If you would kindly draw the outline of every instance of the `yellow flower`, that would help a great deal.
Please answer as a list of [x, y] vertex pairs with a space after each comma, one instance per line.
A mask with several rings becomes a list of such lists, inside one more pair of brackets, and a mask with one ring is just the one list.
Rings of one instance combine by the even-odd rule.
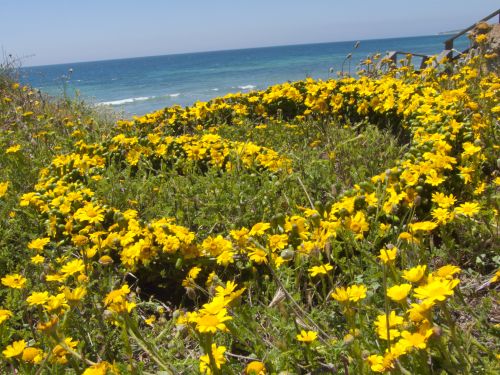
[[357, 302], [362, 299], [366, 298], [367, 288], [363, 285], [354, 285], [346, 288], [342, 287], [337, 287], [333, 293], [332, 291], [331, 297], [341, 303], [345, 303], [349, 301], [353, 302]]
[[253, 261], [258, 264], [265, 263], [267, 263], [267, 255], [265, 251], [259, 248], [253, 247], [251, 247], [246, 250], [249, 252], [249, 259]]
[[[66, 364], [69, 360], [65, 357], [68, 353], [66, 349], [60, 344], [58, 344], [53, 348], [52, 353], [52, 357], [51, 359], [53, 363], [64, 364]], [[71, 337], [68, 337], [64, 339], [64, 344], [71, 349], [75, 349], [78, 344], [78, 341], [73, 341]]]
[[334, 268], [329, 263], [318, 266], [314, 266], [308, 269], [309, 272], [311, 277], [314, 277], [318, 275], [325, 275]]
[[354, 215], [356, 216], [351, 216], [348, 221], [348, 228], [357, 234], [355, 239], [362, 239], [363, 237], [363, 233], [369, 230], [369, 225], [365, 218], [365, 216], [363, 212], [359, 211]]
[[43, 352], [41, 349], [32, 347], [28, 347], [23, 350], [22, 356], [22, 360], [28, 363], [39, 364], [43, 359]]
[[51, 312], [57, 310], [63, 310], [68, 308], [69, 307], [64, 293], [60, 293], [54, 296], [49, 296], [48, 300], [47, 301], [44, 305], [45, 309], [49, 312]]
[[31, 294], [26, 300], [30, 306], [37, 305], [43, 305], [48, 301], [49, 297], [49, 296], [48, 292], [32, 292]]
[[419, 244], [420, 242], [419, 240], [410, 233], [408, 232], [401, 232], [398, 238], [412, 244]]
[[231, 230], [230, 233], [231, 237], [236, 241], [238, 245], [242, 247], [247, 243], [248, 239], [249, 230], [244, 227], [237, 230]]
[[214, 237], [208, 237], [202, 242], [202, 247], [206, 254], [217, 257], [222, 253], [227, 251], [229, 253], [232, 249], [232, 243], [228, 240], [224, 239], [221, 235]]
[[25, 286], [27, 279], [22, 276], [23, 275], [15, 274], [11, 274], [7, 275], [1, 279], [1, 283], [5, 286], [15, 289], [23, 289]]
[[366, 298], [366, 296], [367, 288], [363, 285], [354, 285], [347, 288], [347, 292], [349, 296], [349, 300], [353, 302], [356, 302], [362, 299]]
[[384, 365], [384, 357], [379, 355], [374, 354], [367, 357], [366, 361], [369, 363], [370, 367], [373, 372], [384, 372], [388, 370]]
[[396, 302], [400, 302], [404, 301], [407, 297], [412, 287], [411, 284], [399, 284], [401, 285], [396, 285], [392, 287], [387, 290], [387, 296], [392, 300]]
[[417, 222], [409, 224], [410, 231], [414, 233], [418, 231], [431, 231], [437, 227], [437, 224], [433, 222], [429, 221], [424, 221], [422, 222]]
[[9, 310], [4, 309], [0, 309], [0, 324], [1, 324], [8, 319], [13, 316], [12, 312]]
[[412, 322], [421, 322], [428, 319], [428, 313], [432, 308], [434, 305], [434, 301], [422, 301], [420, 304], [416, 303], [412, 303], [410, 308], [407, 311], [409, 318]]
[[24, 349], [26, 348], [26, 344], [25, 340], [14, 341], [10, 346], [9, 344], [3, 352], [2, 352], [5, 357], [8, 358], [16, 357], [22, 354]]
[[219, 295], [213, 298], [209, 303], [205, 303], [200, 311], [200, 312], [210, 314], [216, 314], [226, 307], [228, 303], [225, 298], [225, 294], [219, 294]]
[[224, 304], [226, 305], [242, 295], [246, 288], [244, 287], [238, 290], [236, 290], [237, 285], [235, 282], [231, 281], [227, 281], [225, 287], [221, 286], [217, 286], [216, 289], [216, 298], [221, 297], [224, 299]]
[[303, 342], [309, 344], [316, 340], [318, 336], [318, 333], [314, 331], [309, 331], [301, 330], [300, 334], [297, 335], [296, 338], [298, 341]]
[[87, 292], [86, 288], [81, 286], [79, 286], [72, 290], [66, 287], [64, 289], [64, 294], [69, 303], [76, 303], [80, 301], [86, 296]]
[[391, 225], [389, 224], [380, 223], [379, 227], [381, 234], [385, 235], [388, 230], [390, 229]]
[[234, 257], [235, 253], [232, 251], [224, 251], [216, 257], [216, 263], [225, 267], [229, 265], [230, 263], [234, 263]]
[[194, 144], [187, 144], [183, 145], [184, 150], [186, 153], [188, 158], [192, 160], [202, 160], [205, 156], [207, 152], [207, 148], [204, 147], [203, 148], [201, 144], [192, 143]]
[[91, 224], [96, 224], [102, 222], [104, 219], [104, 209], [93, 205], [90, 201], [83, 207], [78, 209], [74, 214], [74, 218], [79, 221], [85, 221]]
[[262, 235], [272, 226], [268, 223], [259, 222], [252, 227], [249, 233], [249, 236], [257, 236]]
[[66, 278], [64, 275], [60, 274], [48, 274], [50, 275], [46, 275], [45, 280], [48, 282], [64, 282]]
[[59, 320], [57, 316], [53, 315], [52, 319], [47, 322], [39, 322], [37, 325], [37, 330], [38, 330], [43, 332], [52, 330], [55, 327]]
[[201, 270], [201, 268], [197, 267], [192, 267], [189, 271], [187, 277], [194, 280], [196, 279]]
[[461, 272], [461, 270], [459, 267], [451, 265], [446, 265], [441, 267], [432, 274], [434, 275], [443, 278], [447, 279], [451, 279], [453, 275], [454, 275]]
[[376, 328], [376, 332], [381, 339], [386, 340], [388, 339], [388, 327], [389, 329], [389, 333], [391, 341], [395, 338], [400, 337], [400, 331], [394, 328], [404, 323], [403, 317], [396, 315], [395, 311], [391, 311], [387, 319], [386, 314], [382, 314], [378, 316], [374, 324]]
[[414, 348], [419, 349], [425, 349], [427, 346], [427, 341], [429, 337], [433, 334], [433, 329], [428, 329], [422, 334], [418, 332], [414, 333], [411, 333], [405, 330], [401, 332], [401, 338], [398, 343], [410, 349]]
[[148, 318], [144, 319], [145, 323], [151, 326], [153, 326], [153, 324], [156, 320], [156, 316], [154, 315], [150, 315]]
[[486, 189], [486, 185], [487, 186], [485, 182], [483, 182], [479, 184], [478, 185], [474, 190], [474, 195], [479, 195], [483, 193]]
[[480, 207], [478, 203], [474, 202], [466, 202], [455, 208], [455, 213], [461, 215], [469, 217], [471, 217], [475, 215], [480, 211]]
[[473, 143], [469, 142], [465, 142], [463, 143], [463, 147], [464, 151], [462, 153], [462, 157], [465, 157], [473, 155], [478, 152], [481, 151], [481, 147], [479, 146], [475, 146]]
[[[226, 359], [224, 356], [225, 350], [226, 352], [226, 347], [222, 346], [217, 347], [216, 343], [212, 343], [211, 348], [212, 356], [215, 365], [217, 369], [220, 369], [222, 364], [226, 363]], [[207, 354], [200, 357], [200, 372], [203, 374], [212, 374], [212, 371], [210, 369], [211, 364], [209, 355]]]
[[253, 361], [249, 363], [248, 363], [246, 367], [245, 368], [245, 375], [266, 375], [266, 369], [264, 363], [263, 363], [259, 361]]
[[392, 345], [390, 353], [387, 348], [386, 350], [384, 360], [392, 363], [394, 360], [406, 354], [412, 348], [410, 347], [409, 347], [405, 341], [403, 341], [399, 340], [399, 341]]
[[447, 209], [439, 207], [439, 208], [432, 210], [431, 214], [438, 224], [444, 224], [448, 223], [454, 218], [454, 214]]
[[104, 303], [107, 308], [112, 311], [119, 314], [126, 312], [131, 312], [136, 306], [136, 304], [127, 300], [127, 296], [130, 291], [128, 284], [124, 284], [120, 289], [114, 290], [108, 293], [108, 294], [104, 299]]
[[397, 253], [398, 249], [397, 247], [392, 247], [391, 249], [385, 248], [384, 248], [380, 250], [380, 255], [377, 257], [385, 264], [387, 264], [393, 262], [396, 258]]
[[425, 301], [443, 301], [450, 296], [454, 294], [453, 289], [457, 286], [460, 281], [459, 279], [446, 280], [446, 279], [437, 278], [425, 285], [417, 288], [414, 291], [414, 296], [419, 299]]
[[449, 208], [449, 207], [454, 205], [456, 201], [456, 198], [451, 194], [447, 196], [444, 194], [440, 192], [436, 192], [432, 194], [432, 201], [436, 203], [439, 207], [444, 208]]
[[114, 290], [110, 291], [104, 300], [104, 304], [107, 305], [114, 303], [120, 302], [129, 292], [130, 294], [130, 287], [126, 284], [125, 284], [119, 289]]
[[215, 334], [217, 330], [227, 331], [227, 328], [224, 322], [232, 319], [233, 318], [227, 315], [227, 309], [223, 308], [215, 314], [206, 313], [202, 313], [198, 318], [196, 324], [197, 322], [196, 328], [200, 333], [204, 333], [209, 332]]
[[84, 375], [106, 375], [111, 373], [112, 374], [116, 373], [113, 368], [113, 366], [109, 363], [105, 361], [103, 361], [89, 367], [81, 374]]
[[38, 254], [32, 257], [31, 258], [31, 262], [34, 264], [40, 264], [44, 262], [45, 260], [46, 259], [42, 256]]
[[17, 144], [15, 145], [14, 145], [6, 149], [5, 153], [7, 154], [14, 153], [18, 152], [21, 148], [21, 145]]
[[0, 183], [0, 198], [2, 198], [6, 193], [8, 189], [9, 183], [10, 182], [4, 182]]
[[275, 235], [271, 235], [268, 239], [269, 243], [269, 248], [274, 251], [284, 249], [288, 242], [288, 236], [285, 234], [280, 235], [276, 234]]
[[212, 271], [208, 276], [206, 281], [205, 284], [207, 287], [211, 286], [214, 282], [214, 281], [218, 279], [218, 277], [215, 271]]
[[33, 240], [26, 246], [29, 248], [29, 249], [38, 251], [42, 251], [46, 245], [50, 242], [50, 238], [38, 238]]
[[337, 287], [334, 292], [331, 293], [331, 297], [337, 301], [341, 303], [345, 303], [345, 302], [349, 301], [349, 295], [346, 288], [342, 287]]
[[486, 34], [481, 34], [475, 37], [475, 42], [479, 44], [484, 43], [488, 38]]
[[429, 173], [426, 178], [425, 182], [431, 185], [432, 186], [439, 186], [443, 181], [444, 183], [445, 179], [442, 175], [438, 174], [436, 170], [434, 169], [433, 169], [429, 171]]
[[490, 283], [494, 283], [498, 281], [499, 279], [500, 281], [500, 269], [496, 271], [496, 272], [490, 280]]
[[182, 282], [182, 286], [187, 287], [192, 286], [201, 270], [201, 268], [195, 266], [190, 269], [186, 277]]
[[473, 168], [465, 166], [459, 166], [458, 168], [460, 172], [459, 175], [463, 179], [465, 184], [467, 184], [471, 182], [472, 180], [471, 174], [474, 170]]
[[80, 259], [75, 259], [71, 261], [70, 261], [63, 266], [61, 268], [61, 272], [65, 279], [66, 278], [74, 274], [83, 272], [85, 268], [84, 262]]
[[420, 265], [407, 270], [403, 271], [402, 277], [406, 280], [411, 282], [416, 283], [420, 281], [424, 275], [427, 267], [426, 265]]

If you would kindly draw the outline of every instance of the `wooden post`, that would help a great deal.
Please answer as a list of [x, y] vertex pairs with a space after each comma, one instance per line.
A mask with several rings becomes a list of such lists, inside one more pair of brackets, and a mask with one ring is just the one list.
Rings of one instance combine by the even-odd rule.
[[449, 38], [451, 39], [446, 40], [444, 44], [445, 46], [444, 50], [450, 50], [450, 52], [453, 48], [454, 43], [454, 39], [453, 38]]

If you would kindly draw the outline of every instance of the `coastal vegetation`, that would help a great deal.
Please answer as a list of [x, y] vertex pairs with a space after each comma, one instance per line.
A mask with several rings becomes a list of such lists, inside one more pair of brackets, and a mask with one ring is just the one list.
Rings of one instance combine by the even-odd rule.
[[131, 119], [116, 119], [78, 100], [48, 98], [19, 83], [5, 70], [0, 77], [0, 340], [2, 373], [47, 374], [331, 374], [497, 374], [500, 359], [498, 289], [500, 278], [499, 229], [499, 197], [500, 187], [498, 75], [483, 68], [496, 56], [482, 52], [484, 40], [478, 36], [479, 53], [452, 64], [430, 60], [426, 69], [414, 71], [409, 57], [396, 67], [380, 58], [367, 59], [357, 77], [290, 82], [247, 93], [235, 93], [184, 108], [176, 106]]

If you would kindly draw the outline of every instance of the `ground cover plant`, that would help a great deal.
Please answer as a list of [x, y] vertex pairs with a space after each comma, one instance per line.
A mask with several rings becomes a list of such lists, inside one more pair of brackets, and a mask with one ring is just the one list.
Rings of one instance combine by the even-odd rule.
[[0, 177], [1, 242], [0, 253], [0, 339], [2, 372], [37, 374], [153, 374], [249, 374], [296, 373], [495, 374], [499, 364], [499, 324], [497, 283], [500, 279], [498, 194], [500, 189], [498, 75], [484, 70], [485, 62], [495, 56], [480, 53], [453, 65], [430, 61], [427, 69], [417, 72], [404, 62], [398, 69], [383, 70], [367, 60], [359, 77], [325, 81], [311, 79], [273, 86], [263, 91], [234, 94], [185, 108], [173, 107], [133, 119], [114, 121], [76, 100], [49, 100], [3, 74], [0, 83], [1, 172]]

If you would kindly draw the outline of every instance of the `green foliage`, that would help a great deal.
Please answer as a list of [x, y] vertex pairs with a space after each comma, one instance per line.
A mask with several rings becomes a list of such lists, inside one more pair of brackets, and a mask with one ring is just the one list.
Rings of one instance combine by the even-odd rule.
[[[432, 69], [423, 77], [407, 68], [380, 76], [378, 80], [346, 78], [339, 83], [307, 81], [271, 87], [263, 92], [232, 96], [184, 109], [171, 108], [131, 121], [118, 121], [77, 99], [44, 97], [0, 74], [0, 181], [9, 183], [0, 201], [0, 277], [19, 273], [28, 284], [19, 288], [7, 281], [0, 289], [0, 307], [17, 313], [0, 326], [0, 350], [24, 339], [31, 348], [44, 348], [43, 360], [35, 365], [19, 353], [0, 365], [0, 372], [12, 367], [23, 373], [82, 373], [86, 367], [105, 364], [107, 370], [128, 373], [243, 373], [252, 360], [264, 362], [267, 373], [366, 373], [372, 370], [408, 374], [495, 374], [499, 331], [495, 314], [498, 296], [492, 277], [500, 265], [498, 231], [498, 118], [498, 107], [492, 94], [497, 77], [476, 77], [477, 71], [465, 64], [448, 82]], [[388, 289], [405, 283], [403, 271], [425, 264], [425, 277], [411, 283], [411, 292], [401, 300], [389, 299]], [[442, 223], [435, 215], [437, 193], [453, 194], [458, 200]], [[425, 304], [425, 287], [438, 283], [424, 318], [411, 317], [410, 304]], [[203, 331], [205, 309], [212, 307], [228, 319], [211, 331]], [[390, 341], [383, 338], [389, 333], [374, 327], [388, 321], [391, 310], [402, 319]], [[61, 305], [26, 303], [32, 293], [47, 291], [55, 301], [61, 294]], [[426, 338], [416, 345], [404, 343], [406, 352], [395, 346], [403, 334]], [[255, 160], [271, 150], [277, 154], [271, 166]], [[221, 258], [216, 246], [230, 246], [230, 258]], [[179, 247], [171, 251], [158, 240], [171, 238]], [[28, 249], [32, 240], [47, 238], [41, 249]], [[462, 212], [465, 203], [481, 208], [469, 215]], [[284, 237], [282, 246], [271, 247], [271, 236]], [[65, 206], [66, 193], [82, 194]], [[248, 237], [243, 242], [234, 234], [240, 230]], [[407, 172], [420, 168], [414, 182]], [[164, 145], [170, 154], [155, 153]], [[218, 358], [213, 346], [226, 352]], [[440, 157], [452, 157], [441, 164], [435, 161]], [[244, 146], [259, 152], [244, 154]], [[228, 153], [215, 163], [221, 150]], [[217, 142], [202, 140], [218, 135]], [[394, 259], [386, 259], [395, 248]]]

